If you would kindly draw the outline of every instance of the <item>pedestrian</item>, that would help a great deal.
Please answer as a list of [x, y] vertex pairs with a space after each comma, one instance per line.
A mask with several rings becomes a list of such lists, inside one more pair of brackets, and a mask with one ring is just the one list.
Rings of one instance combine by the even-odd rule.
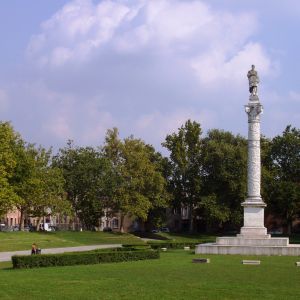
[[37, 254], [37, 246], [34, 242], [32, 245], [31, 251], [31, 255], [33, 255]]

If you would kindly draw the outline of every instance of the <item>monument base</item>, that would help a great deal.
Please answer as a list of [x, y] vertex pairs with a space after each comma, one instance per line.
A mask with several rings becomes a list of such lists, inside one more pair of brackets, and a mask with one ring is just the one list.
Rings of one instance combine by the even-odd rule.
[[245, 226], [241, 228], [241, 233], [236, 236], [242, 238], [248, 239], [247, 238], [270, 238], [272, 237], [268, 234], [267, 233], [267, 229], [264, 227], [258, 227], [252, 226], [254, 227], [247, 226], [247, 227]]
[[250, 238], [251, 237], [246, 237], [240, 234], [235, 237], [218, 237], [215, 243], [209, 243], [197, 245], [195, 251], [196, 254], [229, 254], [252, 255], [273, 255], [296, 256], [300, 256], [300, 245], [289, 244], [289, 238], [272, 238], [268, 235], [261, 237], [258, 236]]

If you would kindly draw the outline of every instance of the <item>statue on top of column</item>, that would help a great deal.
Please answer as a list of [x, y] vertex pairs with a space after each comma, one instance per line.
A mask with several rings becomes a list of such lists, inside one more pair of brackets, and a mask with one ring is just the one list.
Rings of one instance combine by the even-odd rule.
[[248, 71], [247, 75], [249, 82], [249, 91], [253, 96], [256, 95], [257, 95], [257, 90], [259, 82], [259, 78], [256, 70], [254, 65], [252, 65], [251, 70]]

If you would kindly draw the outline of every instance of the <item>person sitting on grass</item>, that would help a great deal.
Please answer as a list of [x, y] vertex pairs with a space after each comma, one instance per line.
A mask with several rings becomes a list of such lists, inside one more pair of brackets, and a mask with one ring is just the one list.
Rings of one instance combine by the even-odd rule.
[[31, 255], [33, 255], [37, 254], [37, 246], [34, 242], [32, 245], [31, 251]]

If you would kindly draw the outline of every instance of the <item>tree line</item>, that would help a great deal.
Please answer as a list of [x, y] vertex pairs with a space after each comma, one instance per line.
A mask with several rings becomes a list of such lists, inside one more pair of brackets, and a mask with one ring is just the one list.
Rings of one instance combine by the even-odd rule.
[[[37, 217], [40, 222], [49, 212], [78, 217], [86, 229], [98, 226], [105, 209], [109, 208], [110, 213], [120, 213], [121, 231], [125, 215], [133, 216], [151, 226], [162, 226], [166, 220], [166, 208], [180, 209], [184, 207], [188, 208], [189, 231], [193, 231], [201, 225], [203, 230], [221, 230], [225, 228], [236, 228], [241, 226], [242, 218], [241, 202], [246, 199], [247, 153], [247, 140], [239, 134], [235, 135], [227, 131], [216, 129], [209, 130], [204, 137], [200, 123], [189, 120], [175, 132], [167, 135], [162, 145], [168, 150], [169, 156], [165, 157], [152, 146], [132, 136], [121, 139], [117, 128], [108, 129], [103, 146], [95, 147], [78, 147], [71, 140], [55, 154], [49, 149], [25, 142], [9, 122], [0, 122], [0, 216], [15, 208], [21, 212], [20, 229], [24, 228], [24, 216]], [[300, 207], [300, 130], [287, 125], [283, 133], [271, 139], [263, 136], [261, 140], [262, 164], [262, 196], [267, 205], [267, 212], [284, 220], [287, 230], [291, 233], [293, 221], [299, 217]]]

